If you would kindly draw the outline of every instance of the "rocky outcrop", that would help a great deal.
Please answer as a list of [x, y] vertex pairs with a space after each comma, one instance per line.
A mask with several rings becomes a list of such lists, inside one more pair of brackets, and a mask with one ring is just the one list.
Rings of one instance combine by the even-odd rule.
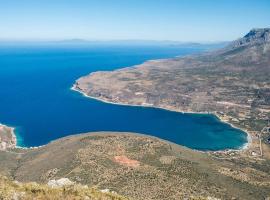
[[14, 133], [14, 128], [10, 127], [0, 124], [0, 150], [4, 150], [11, 149], [16, 147], [16, 137]]
[[[109, 191], [105, 192], [100, 191], [94, 188], [89, 188], [82, 185], [67, 185], [65, 184], [60, 187], [52, 187], [44, 184], [40, 184], [33, 182], [24, 183], [16, 181], [13, 181], [4, 176], [0, 175], [0, 199], [3, 200], [61, 200], [65, 199], [70, 200], [74, 199], [91, 200], [127, 200], [128, 198], [123, 197], [115, 193]], [[67, 181], [59, 181], [64, 183]], [[65, 180], [64, 178], [61, 180]]]
[[53, 188], [67, 186], [73, 185], [76, 184], [72, 181], [71, 181], [67, 178], [62, 178], [55, 180], [56, 179], [49, 180], [47, 184], [49, 186]]
[[242, 47], [250, 45], [256, 45], [265, 43], [270, 42], [270, 28], [256, 28], [258, 29], [253, 29], [242, 38], [239, 39], [233, 42], [230, 46], [231, 47], [235, 48]]

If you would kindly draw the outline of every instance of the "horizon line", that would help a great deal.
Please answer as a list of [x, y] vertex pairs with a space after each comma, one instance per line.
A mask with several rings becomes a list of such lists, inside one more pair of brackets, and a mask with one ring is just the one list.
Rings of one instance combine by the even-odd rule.
[[227, 40], [207, 41], [187, 41], [175, 40], [171, 40], [167, 39], [163, 40], [139, 39], [84, 39], [80, 38], [60, 39], [48, 39], [50, 38], [44, 39], [46, 38], [38, 39], [22, 39], [12, 38], [8, 39], [0, 38], [0, 42], [8, 42], [6, 43], [20, 42], [25, 43], [23, 42], [36, 43], [84, 43], [102, 43], [121, 42], [130, 42], [134, 43], [138, 42], [143, 43], [168, 43], [187, 44], [191, 44], [189, 43], [198, 44], [208, 44], [225, 43], [233, 41], [231, 40]]

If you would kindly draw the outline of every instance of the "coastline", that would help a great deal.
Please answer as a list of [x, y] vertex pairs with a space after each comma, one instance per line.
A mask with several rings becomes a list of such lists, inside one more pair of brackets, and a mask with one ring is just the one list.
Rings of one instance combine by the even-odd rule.
[[[15, 127], [13, 127], [3, 124], [0, 123], [0, 150], [5, 151], [9, 149], [36, 149], [46, 145], [46, 144], [44, 145], [29, 147], [20, 146], [18, 140], [19, 142], [18, 138], [18, 135], [16, 135]], [[7, 144], [6, 148], [2, 148], [1, 141], [1, 126], [2, 127], [6, 129], [9, 129], [10, 140], [9, 141], [5, 140], [7, 141], [2, 141], [3, 142], [7, 143]]]
[[[160, 109], [163, 110], [185, 114], [211, 114], [223, 123], [225, 123], [229, 125], [234, 128], [244, 132], [247, 136], [247, 142], [237, 149], [230, 149], [211, 151], [205, 151], [193, 149], [192, 150], [206, 153], [209, 152], [222, 152], [220, 153], [229, 152], [234, 152], [247, 150], [249, 149], [252, 142], [252, 139], [250, 133], [246, 130], [239, 128], [228, 122], [224, 120], [217, 114], [213, 112], [194, 112], [190, 111], [186, 112], [187, 111], [182, 111], [160, 107], [157, 107], [149, 105], [139, 105], [129, 104], [114, 102], [106, 101], [106, 100], [95, 97], [90, 96], [86, 94], [80, 90], [75, 88], [74, 84], [70, 89], [81, 94], [85, 97], [97, 100], [98, 101], [111, 104], [127, 106], [141, 107], [150, 108]], [[2, 149], [0, 144], [0, 150], [15, 149], [15, 148], [20, 149], [37, 149], [41, 147], [48, 145], [46, 144], [38, 146], [28, 147], [19, 146], [17, 137], [15, 133], [15, 128], [0, 123], [0, 128], [4, 127], [10, 130], [11, 138], [10, 142], [8, 142], [9, 144], [6, 148]], [[0, 139], [0, 143], [1, 145], [1, 141]], [[159, 139], [163, 140], [160, 138], [159, 138]], [[55, 140], [50, 141], [51, 142]]]
[[[97, 100], [98, 101], [102, 102], [116, 105], [129, 106], [139, 107], [152, 108], [164, 110], [172, 112], [175, 112], [185, 114], [210, 114], [216, 117], [221, 122], [229, 125], [233, 128], [237, 129], [245, 133], [247, 138], [247, 142], [242, 145], [239, 149], [229, 149], [213, 151], [199, 151], [202, 152], [223, 152], [221, 153], [228, 152], [242, 152], [250, 149], [252, 143], [252, 139], [251, 135], [248, 130], [245, 130], [241, 128], [237, 127], [229, 122], [222, 119], [217, 113], [213, 112], [201, 112], [185, 111], [181, 111], [179, 110], [166, 108], [148, 105], [139, 105], [123, 103], [115, 102], [108, 101], [100, 98], [90, 96], [86, 94], [82, 91], [76, 88], [75, 89], [76, 85], [74, 83], [73, 85], [70, 89], [81, 94], [85, 97]], [[191, 149], [194, 150], [196, 149]]]

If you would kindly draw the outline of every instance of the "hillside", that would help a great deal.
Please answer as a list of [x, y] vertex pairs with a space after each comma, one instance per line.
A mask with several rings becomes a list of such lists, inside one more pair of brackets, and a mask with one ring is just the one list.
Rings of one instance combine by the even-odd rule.
[[100, 199], [105, 200], [123, 200], [127, 199], [118, 195], [107, 192], [103, 192], [93, 188], [88, 188], [87, 186], [77, 185], [69, 185], [58, 187], [51, 187], [47, 185], [34, 183], [35, 182], [27, 183], [21, 183], [17, 181], [12, 181], [6, 177], [0, 175], [0, 200], [24, 200], [37, 199], [42, 200], [49, 199], [60, 200], [64, 199], [69, 200], [79, 199], [100, 200]]
[[261, 134], [261, 130], [266, 127], [270, 118], [270, 81], [269, 77], [270, 71], [270, 28], [263, 29], [253, 29], [243, 37], [233, 42], [223, 49], [194, 56], [178, 57], [172, 59], [156, 60], [149, 61], [137, 66], [130, 67], [109, 72], [96, 72], [88, 75], [77, 80], [72, 88], [90, 97], [93, 97], [104, 101], [122, 104], [150, 106], [163, 108], [171, 110], [189, 112], [210, 112], [215, 114], [225, 121], [248, 132], [252, 138], [252, 142], [246, 152], [248, 156], [263, 156], [269, 160], [270, 154], [269, 140], [267, 140], [270, 136], [268, 128]]
[[86, 185], [91, 188], [93, 187], [99, 190], [106, 190], [113, 191], [128, 198], [141, 200], [150, 199], [204, 199], [210, 198], [231, 199], [263, 199], [269, 196], [270, 184], [270, 177], [269, 173], [270, 169], [269, 161], [263, 160], [256, 160], [251, 161], [243, 158], [240, 159], [231, 151], [231, 158], [225, 159], [216, 154], [204, 153], [195, 151], [152, 137], [143, 135], [126, 133], [103, 132], [101, 133], [93, 133], [70, 136], [54, 141], [43, 147], [31, 149], [17, 149], [7, 152], [0, 152], [0, 169], [2, 174], [12, 179], [22, 182], [34, 181], [40, 183], [45, 184], [52, 180], [57, 180], [63, 178], [67, 178], [74, 183]]

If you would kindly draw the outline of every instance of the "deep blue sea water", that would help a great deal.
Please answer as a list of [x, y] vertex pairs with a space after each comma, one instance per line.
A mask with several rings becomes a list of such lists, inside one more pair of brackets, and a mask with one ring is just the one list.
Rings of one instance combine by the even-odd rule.
[[69, 89], [76, 79], [93, 71], [110, 70], [138, 64], [150, 59], [166, 58], [180, 55], [184, 55], [201, 51], [202, 49], [183, 48], [170, 46], [165, 47], [157, 46], [108, 46], [104, 45], [98, 46], [82, 46], [66, 45], [62, 46], [48, 45], [17, 45], [8, 46], [0, 46], [0, 123], [16, 127], [16, 133], [20, 145], [25, 147], [43, 145], [55, 139], [72, 134], [94, 131], [125, 131], [142, 133], [156, 136], [192, 148], [202, 150], [221, 150], [229, 148], [237, 149], [248, 141], [245, 133], [222, 122], [212, 115], [200, 114], [183, 114], [159, 109], [116, 105], [105, 103], [85, 97]]

